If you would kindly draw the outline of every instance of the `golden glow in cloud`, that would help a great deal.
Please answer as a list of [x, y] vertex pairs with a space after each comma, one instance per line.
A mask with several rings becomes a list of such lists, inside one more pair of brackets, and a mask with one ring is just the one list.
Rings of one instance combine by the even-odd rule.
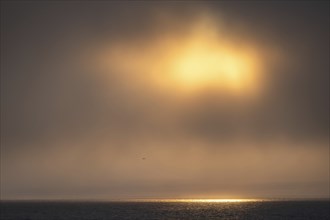
[[146, 40], [146, 42], [118, 42], [112, 44], [101, 53], [101, 57], [98, 57], [102, 67], [107, 69], [108, 71], [115, 72], [125, 78], [123, 80], [135, 82], [142, 82], [146, 85], [160, 89], [170, 89], [174, 91], [178, 91], [191, 93], [205, 89], [219, 90], [232, 93], [245, 94], [253, 93], [259, 89], [261, 78], [261, 57], [260, 53], [255, 46], [246, 42], [237, 42], [227, 33], [219, 29], [217, 25], [210, 17], [198, 19], [187, 33], [183, 34], [169, 33], [153, 40]]
[[190, 46], [183, 49], [183, 53], [173, 61], [173, 77], [182, 86], [188, 89], [198, 89], [206, 86], [217, 87], [230, 90], [252, 89], [250, 87], [256, 79], [256, 61], [252, 55], [253, 54], [244, 54], [244, 52], [235, 51], [226, 45], [217, 45], [216, 42], [211, 43], [206, 39], [204, 40], [197, 40]]

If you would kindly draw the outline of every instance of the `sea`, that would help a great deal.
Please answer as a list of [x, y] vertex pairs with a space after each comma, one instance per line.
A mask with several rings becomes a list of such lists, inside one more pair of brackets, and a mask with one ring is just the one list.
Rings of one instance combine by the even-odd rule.
[[259, 201], [237, 202], [193, 202], [145, 201], [118, 201], [106, 202], [86, 201], [82, 202], [72, 201], [0, 201], [1, 208], [0, 219], [5, 220], [107, 220], [115, 219], [122, 220], [149, 220], [196, 220], [203, 219], [210, 220], [217, 219], [234, 220], [245, 219], [257, 220], [262, 219], [277, 220], [290, 219], [303, 220], [307, 219], [326, 220], [330, 220], [330, 204], [329, 200], [301, 201], [283, 201], [278, 200], [274, 201]]

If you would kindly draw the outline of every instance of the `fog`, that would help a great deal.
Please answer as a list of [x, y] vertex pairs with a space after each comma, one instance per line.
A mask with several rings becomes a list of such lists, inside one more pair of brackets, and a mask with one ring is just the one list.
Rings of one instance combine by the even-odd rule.
[[[142, 198], [322, 198], [329, 197], [329, 2], [228, 2], [186, 2], [3, 2], [1, 11], [1, 199], [119, 199]], [[193, 81], [186, 77], [178, 79], [171, 65], [179, 60], [187, 41], [208, 48], [205, 53], [222, 50], [225, 55], [232, 53], [234, 57], [253, 57], [254, 65], [243, 66], [247, 74], [254, 74], [249, 85], [245, 79], [234, 91], [222, 80], [205, 80], [206, 73]], [[194, 68], [209, 68], [209, 57], [205, 56], [206, 65]]]

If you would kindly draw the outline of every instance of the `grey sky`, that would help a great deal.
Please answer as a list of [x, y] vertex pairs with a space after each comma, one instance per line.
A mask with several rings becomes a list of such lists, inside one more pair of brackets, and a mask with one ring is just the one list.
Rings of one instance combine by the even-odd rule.
[[[111, 198], [244, 196], [249, 197], [325, 197], [329, 195], [329, 12], [329, 3], [324, 1], [306, 2], [242, 2], [143, 2], [1, 2], [1, 198]], [[235, 39], [258, 44], [260, 48], [272, 48], [282, 54], [285, 59], [271, 63], [263, 73], [265, 87], [256, 99], [246, 101], [230, 95], [213, 91], [204, 91], [183, 99], [177, 91], [156, 90], [142, 84], [133, 77], [128, 80], [113, 70], [108, 71], [99, 69], [85, 61], [110, 44], [139, 45], [143, 54], [144, 46], [169, 33], [184, 34], [198, 16], [204, 13], [208, 14]]]

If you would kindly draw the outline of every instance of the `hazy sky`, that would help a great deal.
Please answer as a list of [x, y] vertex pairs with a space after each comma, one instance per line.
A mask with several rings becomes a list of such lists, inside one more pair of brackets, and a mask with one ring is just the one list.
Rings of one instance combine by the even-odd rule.
[[223, 2], [180, 2], [168, 1], [154, 2], [76, 1], [68, 2], [15, 1], [1, 3], [1, 199], [116, 199], [139, 198], [224, 198], [329, 197], [329, 2], [325, 1]]

